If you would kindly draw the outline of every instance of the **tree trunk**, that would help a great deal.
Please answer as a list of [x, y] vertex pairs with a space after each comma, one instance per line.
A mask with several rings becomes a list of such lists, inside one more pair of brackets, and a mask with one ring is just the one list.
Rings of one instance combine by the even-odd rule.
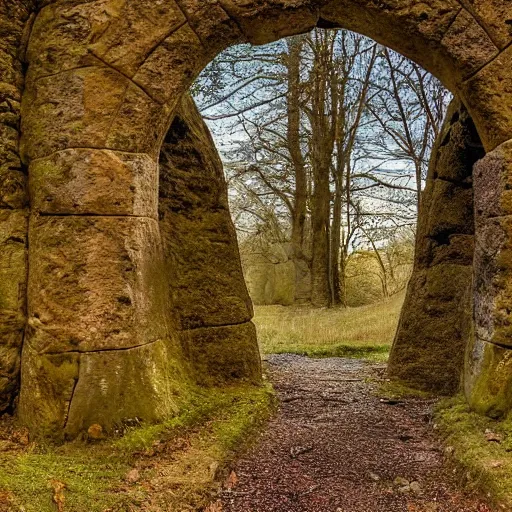
[[312, 220], [312, 229], [313, 233], [312, 242], [312, 305], [315, 307], [330, 307], [331, 303], [331, 298], [329, 265], [330, 257], [329, 250], [330, 232], [329, 228], [330, 222], [330, 205], [329, 172], [318, 172], [315, 181], [315, 187], [313, 195], [311, 216]]
[[335, 191], [332, 218], [331, 241], [331, 285], [332, 295], [331, 297], [332, 305], [344, 305], [342, 297], [342, 292], [340, 278], [341, 265], [340, 264], [341, 230], [342, 206], [342, 187], [339, 178], [336, 177]]
[[291, 239], [294, 258], [300, 259], [304, 258], [304, 241], [308, 191], [307, 186], [307, 175], [300, 142], [300, 56], [303, 42], [297, 37], [288, 42], [289, 51], [288, 62], [288, 95], [287, 110], [288, 120], [287, 135], [289, 152], [293, 163], [295, 180], [294, 201], [294, 206], [292, 214], [292, 234]]

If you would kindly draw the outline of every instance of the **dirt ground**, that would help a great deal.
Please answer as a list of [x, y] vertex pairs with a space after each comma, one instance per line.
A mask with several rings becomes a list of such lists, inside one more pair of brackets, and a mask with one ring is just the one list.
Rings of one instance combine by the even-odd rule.
[[219, 502], [209, 509], [230, 512], [491, 512], [491, 508], [476, 496], [459, 486], [454, 472], [443, 463], [443, 449], [434, 436], [431, 415], [433, 401], [413, 398], [394, 401], [377, 397], [378, 380], [384, 376], [384, 366], [355, 360], [335, 358], [316, 360], [294, 355], [268, 356], [269, 375], [277, 391], [281, 403], [279, 413], [270, 423], [256, 446], [237, 463], [221, 494]]

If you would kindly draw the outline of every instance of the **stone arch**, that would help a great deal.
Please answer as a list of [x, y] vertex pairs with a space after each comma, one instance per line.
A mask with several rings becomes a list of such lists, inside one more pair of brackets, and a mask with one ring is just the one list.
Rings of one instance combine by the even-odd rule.
[[[28, 326], [24, 343], [20, 414], [23, 421], [42, 428], [67, 429], [72, 436], [92, 422], [111, 424], [130, 416], [153, 420], [171, 413], [178, 384], [173, 330], [166, 319], [164, 294], [158, 280], [162, 267], [162, 246], [157, 214], [157, 157], [179, 101], [201, 69], [221, 50], [237, 42], [247, 41], [258, 44], [320, 27], [342, 27], [363, 33], [417, 61], [461, 97], [474, 120], [496, 176], [505, 177], [510, 170], [506, 141], [512, 138], [511, 8], [506, 0], [242, 0], [142, 0], [138, 2], [61, 0], [43, 2], [30, 24], [26, 54], [27, 70], [21, 109], [21, 159], [28, 168], [30, 200], [28, 299]], [[483, 211], [477, 223], [477, 240], [494, 229], [501, 243], [488, 248], [481, 242], [482, 257], [476, 259], [475, 274], [488, 276], [476, 289], [476, 331], [481, 354], [498, 339], [501, 346], [508, 344], [509, 306], [506, 257], [510, 230], [507, 224], [508, 205], [503, 181], [498, 178], [491, 183], [493, 204], [502, 206], [498, 212]], [[137, 368], [140, 401], [129, 401], [133, 390], [101, 385], [106, 363], [120, 383], [130, 380], [141, 358], [145, 362]], [[492, 403], [495, 392], [482, 382], [477, 386]], [[24, 286], [23, 267], [19, 266], [17, 282]], [[120, 361], [121, 351], [133, 355]], [[83, 395], [82, 408], [74, 406]]]

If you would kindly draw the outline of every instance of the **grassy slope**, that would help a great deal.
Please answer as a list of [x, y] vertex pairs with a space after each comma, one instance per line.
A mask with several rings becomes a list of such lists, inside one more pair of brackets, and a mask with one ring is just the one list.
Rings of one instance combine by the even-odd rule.
[[[76, 442], [59, 447], [32, 444], [22, 450], [2, 451], [0, 445], [0, 510], [22, 510], [26, 512], [53, 512], [57, 510], [53, 501], [55, 481], [64, 483], [64, 511], [69, 512], [125, 512], [135, 510], [144, 502], [146, 511], [183, 510], [196, 510], [207, 503], [214, 494], [219, 473], [270, 415], [274, 400], [270, 387], [250, 387], [229, 388], [196, 395], [180, 415], [161, 425], [132, 428], [120, 439], [95, 443]], [[140, 478], [135, 484], [126, 482], [125, 477], [134, 467], [140, 472]]]
[[255, 307], [255, 323], [257, 327], [260, 344], [263, 353], [283, 353], [288, 352], [308, 355], [314, 357], [364, 357], [376, 360], [386, 360], [394, 337], [404, 296], [401, 294], [381, 303], [357, 308], [316, 310], [304, 307], [260, 306]]

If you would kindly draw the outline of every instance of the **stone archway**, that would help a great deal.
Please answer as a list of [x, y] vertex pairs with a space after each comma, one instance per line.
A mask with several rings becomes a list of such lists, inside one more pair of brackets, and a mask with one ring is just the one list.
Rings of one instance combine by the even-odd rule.
[[[247, 41], [258, 44], [321, 27], [342, 27], [365, 34], [415, 60], [443, 81], [466, 104], [488, 153], [476, 184], [477, 207], [475, 276], [481, 276], [475, 289], [475, 339], [467, 397], [482, 410], [503, 410], [503, 398], [509, 396], [512, 370], [508, 368], [510, 311], [509, 212], [507, 178], [512, 168], [507, 142], [512, 138], [512, 35], [510, 29], [512, 9], [507, 0], [230, 0], [142, 0], [137, 2], [62, 0], [43, 2], [33, 14], [12, 0], [3, 0], [0, 14], [10, 28], [9, 48], [2, 48], [2, 78], [13, 118], [0, 121], [3, 130], [18, 121], [21, 90], [21, 140], [17, 153], [18, 130], [10, 130], [15, 166], [4, 179], [1, 240], [8, 284], [2, 282], [1, 296], [9, 297], [2, 306], [2, 346], [12, 348], [14, 365], [1, 376], [9, 383], [16, 372], [16, 355], [23, 340], [26, 284], [25, 243], [29, 216], [27, 328], [23, 345], [23, 365], [19, 411], [22, 421], [40, 430], [67, 431], [70, 436], [94, 422], [109, 425], [130, 417], [153, 420], [171, 413], [185, 377], [175, 333], [167, 318], [165, 295], [160, 278], [164, 264], [158, 217], [158, 157], [161, 145], [181, 98], [201, 69], [221, 50], [237, 42]], [[29, 172], [30, 208], [24, 190], [26, 178], [19, 157]], [[498, 388], [493, 380], [497, 366], [501, 372]], [[26, 72], [19, 59], [20, 52], [28, 67]], [[106, 381], [106, 372], [111, 372], [112, 387]], [[487, 174], [496, 177], [484, 186]]]

